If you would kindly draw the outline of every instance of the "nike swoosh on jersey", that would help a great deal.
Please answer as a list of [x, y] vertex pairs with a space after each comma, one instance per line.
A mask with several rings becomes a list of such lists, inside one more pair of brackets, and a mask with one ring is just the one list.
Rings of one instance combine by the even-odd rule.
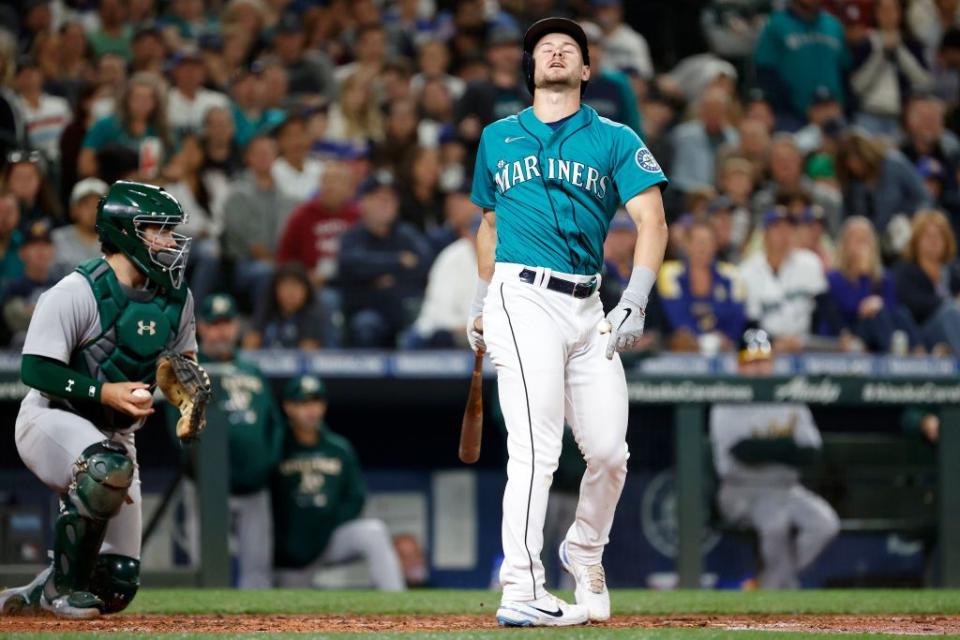
[[526, 136], [519, 136], [515, 137], [505, 137], [504, 142], [508, 144], [518, 140], [526, 138]]
[[555, 612], [547, 611], [531, 605], [531, 609], [532, 608], [544, 614], [548, 615], [552, 617], [560, 617], [563, 615], [561, 610], [558, 608]]

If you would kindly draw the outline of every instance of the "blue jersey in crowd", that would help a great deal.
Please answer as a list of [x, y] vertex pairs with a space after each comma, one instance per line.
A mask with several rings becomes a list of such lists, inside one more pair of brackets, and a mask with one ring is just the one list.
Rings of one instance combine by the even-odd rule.
[[736, 281], [736, 267], [725, 263], [715, 262], [712, 267], [712, 282], [710, 296], [695, 296], [692, 291], [687, 262], [670, 261], [663, 264], [659, 273], [657, 286], [670, 329], [674, 330], [685, 329], [696, 335], [719, 331], [736, 343], [740, 338], [746, 322], [744, 295]]
[[610, 221], [619, 206], [653, 185], [666, 185], [666, 178], [653, 156], [634, 131], [625, 126], [598, 116], [594, 109], [585, 105], [555, 129], [538, 119], [531, 108], [488, 125], [483, 131], [478, 151], [471, 196], [472, 201], [482, 208], [496, 211], [497, 221], [496, 261], [543, 267], [564, 273], [593, 274], [600, 272], [603, 264], [603, 245]]

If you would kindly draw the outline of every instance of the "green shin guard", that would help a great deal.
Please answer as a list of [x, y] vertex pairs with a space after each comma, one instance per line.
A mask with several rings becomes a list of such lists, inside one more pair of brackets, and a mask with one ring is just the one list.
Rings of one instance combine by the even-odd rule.
[[108, 522], [122, 507], [133, 478], [134, 466], [122, 445], [109, 441], [103, 441], [84, 450], [74, 467], [75, 478], [63, 500], [63, 506], [55, 524], [53, 570], [44, 587], [44, 599], [53, 606], [54, 613], [77, 617], [76, 611], [105, 610], [105, 603], [90, 591], [91, 578], [98, 560]]
[[121, 611], [127, 607], [133, 599], [140, 585], [140, 561], [129, 557], [113, 554], [102, 554], [98, 558], [90, 580], [90, 591], [104, 603], [103, 613], [113, 613]]

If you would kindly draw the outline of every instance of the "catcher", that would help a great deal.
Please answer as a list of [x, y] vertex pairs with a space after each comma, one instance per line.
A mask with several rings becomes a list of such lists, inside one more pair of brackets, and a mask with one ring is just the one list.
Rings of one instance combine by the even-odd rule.
[[194, 439], [203, 427], [209, 380], [193, 359], [197, 348], [192, 294], [183, 283], [190, 239], [172, 230], [186, 219], [180, 204], [160, 187], [123, 181], [115, 183], [98, 205], [97, 224], [103, 256], [83, 263], [40, 297], [23, 346], [21, 377], [30, 390], [21, 405], [14, 430], [18, 452], [28, 468], [60, 496], [61, 509], [55, 523], [52, 563], [27, 586], [0, 592], [0, 610], [6, 615], [46, 610], [64, 618], [91, 618], [123, 610], [131, 602], [139, 586], [141, 527], [141, 495], [134, 433], [153, 412], [151, 386], [155, 379], [183, 414], [177, 429], [182, 440]]

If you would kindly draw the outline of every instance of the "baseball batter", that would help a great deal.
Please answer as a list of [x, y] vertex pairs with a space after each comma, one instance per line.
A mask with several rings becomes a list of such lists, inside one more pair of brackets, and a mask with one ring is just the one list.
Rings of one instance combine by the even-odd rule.
[[[653, 156], [632, 129], [601, 117], [580, 100], [591, 74], [586, 37], [576, 22], [552, 17], [533, 24], [523, 38], [525, 80], [534, 97], [533, 107], [488, 125], [481, 134], [471, 198], [484, 212], [478, 239], [479, 282], [466, 332], [475, 351], [488, 351], [498, 371], [499, 393], [508, 433], [507, 483], [503, 501], [502, 543], [505, 558], [500, 575], [503, 592], [497, 620], [509, 626], [568, 625], [609, 618], [611, 608], [601, 560], [626, 475], [627, 386], [617, 351], [630, 349], [642, 333], [647, 300], [663, 258], [667, 237], [661, 194], [667, 180]], [[576, 518], [559, 549], [562, 564], [576, 579], [576, 605], [567, 604], [545, 591], [541, 551], [548, 494], [559, 457], [565, 419], [570, 425], [588, 466], [581, 483]], [[608, 224], [622, 203], [639, 229], [631, 278], [618, 305], [605, 317], [597, 291]]]
[[31, 389], [23, 401], [16, 421], [15, 438], [18, 451], [26, 466], [61, 498], [61, 509], [55, 523], [52, 563], [29, 586], [0, 592], [0, 609], [5, 614], [44, 609], [62, 617], [87, 618], [123, 610], [132, 600], [139, 586], [141, 527], [141, 496], [134, 433], [153, 411], [150, 389], [162, 350], [192, 355], [196, 350], [192, 296], [182, 281], [190, 240], [172, 230], [186, 218], [178, 202], [157, 186], [117, 181], [100, 203], [96, 219], [104, 256], [86, 261], [39, 298], [23, 347], [22, 380]]

